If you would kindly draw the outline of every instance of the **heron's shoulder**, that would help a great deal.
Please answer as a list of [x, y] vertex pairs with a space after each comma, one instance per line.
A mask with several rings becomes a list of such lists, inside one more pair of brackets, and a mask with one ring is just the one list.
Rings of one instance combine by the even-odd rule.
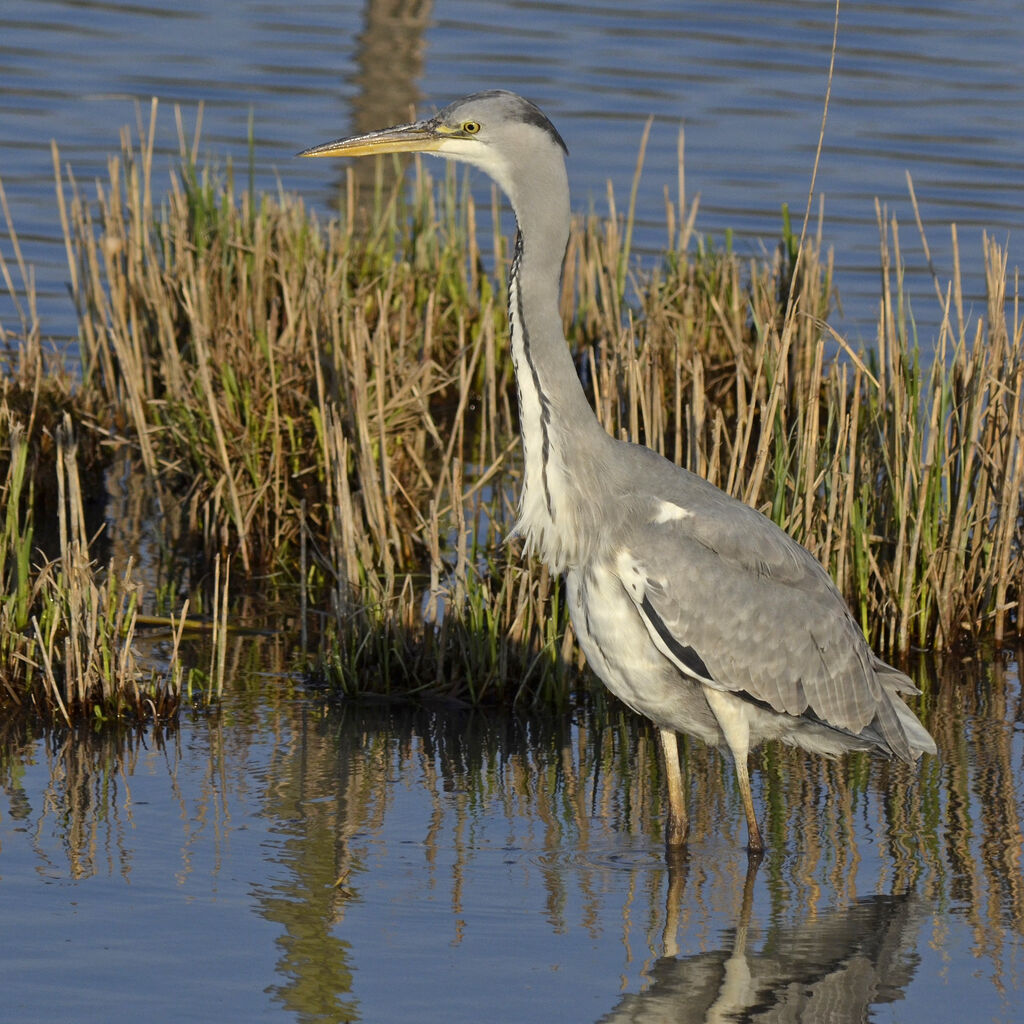
[[759, 516], [757, 512], [700, 476], [674, 463], [651, 449], [641, 445], [618, 442], [616, 453], [619, 458], [619, 473], [629, 490], [638, 495], [643, 495], [655, 502], [666, 501], [685, 508], [725, 517], [736, 516], [744, 518], [751, 514]]
[[716, 573], [735, 572], [807, 589], [835, 590], [830, 577], [813, 555], [767, 517], [698, 476], [646, 449], [631, 445], [628, 453], [638, 468], [629, 478], [629, 495], [620, 504], [619, 541], [654, 570], [662, 571], [685, 559], [714, 565]]

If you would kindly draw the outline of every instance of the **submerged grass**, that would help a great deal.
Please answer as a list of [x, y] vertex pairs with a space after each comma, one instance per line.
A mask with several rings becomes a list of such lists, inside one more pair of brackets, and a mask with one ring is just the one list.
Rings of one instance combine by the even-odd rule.
[[[58, 444], [63, 509], [72, 488], [69, 467], [83, 456], [71, 439], [89, 436], [89, 465], [104, 465], [114, 449], [130, 450], [153, 493], [182, 509], [183, 529], [204, 565], [225, 567], [215, 606], [224, 620], [229, 580], [300, 594], [302, 643], [314, 675], [341, 693], [427, 694], [472, 702], [561, 703], [571, 693], [580, 661], [557, 582], [506, 540], [520, 471], [513, 373], [506, 343], [505, 265], [508, 243], [498, 232], [482, 243], [473, 196], [453, 171], [437, 183], [417, 159], [409, 179], [379, 177], [366, 217], [351, 173], [340, 187], [338, 217], [324, 224], [294, 196], [235, 192], [232, 172], [198, 165], [196, 141], [182, 142], [180, 170], [157, 202], [152, 184], [155, 128], [136, 142], [127, 133], [104, 181], [87, 194], [53, 152], [79, 330], [81, 378], [59, 394], [76, 425], [50, 435], [5, 396], [2, 454], [5, 468], [3, 675], [8, 701], [20, 702], [31, 678], [70, 713], [104, 678], [138, 676], [131, 658], [133, 616], [148, 597], [132, 589], [128, 565], [94, 566], [84, 531], [61, 550], [61, 569], [39, 558], [28, 523], [39, 494], [24, 445]], [[879, 211], [881, 280], [877, 346], [857, 352], [828, 328], [832, 268], [818, 237], [805, 245], [793, 283], [798, 243], [786, 226], [775, 258], [746, 261], [692, 238], [697, 206], [686, 204], [681, 189], [666, 206], [667, 252], [654, 269], [643, 268], [631, 254], [632, 212], [576, 221], [570, 237], [562, 292], [567, 336], [602, 423], [614, 434], [644, 442], [766, 512], [813, 551], [833, 573], [872, 643], [888, 656], [1020, 633], [1024, 558], [1024, 320], [1004, 249], [986, 240], [987, 309], [974, 320], [966, 317], [958, 280], [936, 294], [944, 315], [938, 336], [920, 351], [902, 281], [898, 226]], [[69, 625], [30, 628], [31, 609], [51, 577]], [[5, 394], [57, 394], [56, 377], [23, 368], [4, 381]], [[84, 623], [97, 639], [95, 655], [60, 641]], [[108, 589], [83, 604], [87, 577]], [[797, 313], [784, 322], [791, 284]], [[213, 662], [209, 678], [223, 680], [223, 662]], [[39, 334], [28, 315], [22, 339]]]

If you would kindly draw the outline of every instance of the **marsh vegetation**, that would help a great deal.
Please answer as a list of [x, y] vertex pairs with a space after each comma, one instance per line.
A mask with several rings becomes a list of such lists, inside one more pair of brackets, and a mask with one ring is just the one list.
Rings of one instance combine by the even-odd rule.
[[[172, 717], [183, 699], [214, 699], [224, 678], [226, 641], [255, 589], [280, 610], [275, 624], [292, 638], [295, 667], [335, 694], [432, 695], [460, 702], [558, 706], [573, 695], [583, 669], [556, 581], [508, 540], [520, 470], [514, 380], [506, 345], [505, 270], [510, 243], [501, 233], [497, 196], [480, 212], [463, 176], [434, 177], [419, 160], [360, 183], [348, 171], [339, 188], [338, 215], [325, 222], [294, 195], [238, 189], [232, 169], [202, 163], [179, 121], [182, 158], [165, 193], [153, 179], [153, 125], [109, 160], [107, 179], [84, 186], [53, 150], [58, 202], [79, 329], [77, 353], [48, 351], [12, 223], [14, 263], [0, 266], [9, 292], [18, 277], [29, 297], [18, 324], [2, 324], [0, 612], [0, 690], [4, 703], [59, 715]], [[900, 226], [879, 209], [879, 317], [874, 346], [858, 348], [831, 330], [832, 256], [822, 251], [822, 220], [801, 245], [783, 213], [778, 247], [765, 259], [747, 259], [696, 234], [697, 206], [679, 188], [665, 203], [665, 251], [655, 260], [632, 252], [633, 204], [575, 221], [566, 257], [562, 303], [567, 335], [601, 421], [613, 434], [645, 443], [765, 512], [807, 546], [831, 571], [873, 645], [889, 658], [1020, 636], [1024, 571], [1024, 323], [1019, 276], [995, 241], [964, 258], [984, 261], [988, 293], [982, 311], [965, 303], [958, 280], [934, 283], [942, 317], [937, 338], [919, 339], [902, 287]], [[95, 494], [109, 487], [114, 469], [145, 493], [160, 585], [146, 588], [111, 539], [111, 524]], [[204, 665], [184, 665], [181, 638], [194, 627], [215, 629], [214, 656]], [[141, 627], [160, 633], [155, 651], [140, 652]]]

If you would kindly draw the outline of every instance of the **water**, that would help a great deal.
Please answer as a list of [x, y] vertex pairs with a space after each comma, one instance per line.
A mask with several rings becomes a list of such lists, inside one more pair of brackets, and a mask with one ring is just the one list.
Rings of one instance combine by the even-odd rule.
[[[297, 192], [323, 210], [333, 201], [335, 176], [321, 163], [294, 160], [296, 150], [346, 132], [404, 120], [412, 103], [427, 111], [471, 90], [502, 85], [538, 101], [553, 117], [572, 150], [570, 168], [576, 210], [603, 209], [608, 178], [624, 208], [644, 120], [655, 117], [638, 206], [640, 248], [653, 253], [663, 244], [663, 193], [675, 193], [678, 127], [686, 123], [686, 194], [701, 196], [697, 230], [721, 241], [729, 229], [744, 252], [771, 250], [780, 235], [782, 202], [802, 215], [818, 136], [832, 33], [832, 5], [806, 0], [767, 3], [648, 0], [642, 3], [424, 2], [396, 5], [331, 0], [294, 5], [255, 0], [185, 0], [173, 5], [155, 1], [6, 0], [0, 15], [0, 176], [39, 291], [43, 334], [68, 339], [76, 332], [54, 199], [50, 141], [55, 139], [81, 182], [102, 176], [124, 125], [134, 125], [153, 95], [162, 101], [157, 152], [170, 166], [176, 146], [172, 106], [181, 103], [189, 126], [203, 101], [203, 153], [247, 167], [249, 117], [254, 123], [254, 179], [257, 187]], [[981, 311], [980, 238], [983, 229], [1010, 245], [1010, 266], [1019, 265], [1024, 212], [1024, 77], [1024, 8], [1011, 0], [843, 4], [830, 116], [817, 186], [826, 197], [825, 242], [835, 248], [843, 314], [835, 324], [854, 338], [873, 338], [878, 286], [875, 198], [900, 217], [910, 291], [926, 348], [941, 318], [910, 209], [904, 173], [913, 177], [940, 282], [952, 275], [950, 223], [959, 227], [969, 311]], [[17, 332], [19, 315], [7, 295], [0, 298], [0, 325]], [[9, 238], [1, 247], [17, 278]]]
[[[223, 708], [189, 717], [170, 733], [47, 732], [18, 719], [0, 721], [0, 979], [4, 1020], [474, 1021], [707, 1019], [824, 1019], [818, 1004], [840, 1007], [838, 1019], [1019, 1021], [1022, 1017], [1024, 711], [1019, 676], [996, 661], [934, 684], [927, 711], [942, 757], [925, 761], [919, 774], [858, 758], [838, 766], [769, 748], [756, 774], [757, 800], [771, 848], [755, 876], [747, 876], [741, 811], [728, 764], [697, 746], [688, 752], [696, 820], [688, 859], [666, 864], [656, 753], [649, 728], [615, 712], [526, 720], [468, 714], [320, 708], [281, 672], [281, 662], [259, 652], [268, 674], [237, 670]], [[569, 144], [576, 210], [603, 209], [606, 177], [624, 205], [644, 120], [656, 115], [639, 200], [641, 247], [658, 250], [664, 187], [675, 192], [677, 127], [686, 121], [686, 194], [702, 194], [697, 229], [756, 253], [775, 244], [782, 201], [802, 211], [816, 143], [831, 35], [831, 13], [823, 3], [419, 3], [398, 26], [376, 4], [314, 3], [7, 0], [0, 11], [0, 175], [39, 297], [43, 333], [67, 340], [76, 332], [52, 187], [51, 138], [82, 182], [101, 176], [122, 130], [159, 95], [158, 188], [177, 151], [171, 106], [182, 103], [188, 125], [203, 100], [203, 152], [244, 170], [251, 114], [255, 186], [296, 192], [326, 213], [338, 173], [293, 153], [332, 136], [403, 119], [410, 102], [428, 110], [472, 89], [504, 85], [534, 98], [552, 115]], [[912, 172], [940, 278], [951, 273], [948, 223], [958, 222], [969, 303], [980, 300], [980, 231], [1010, 242], [1010, 264], [1020, 263], [1024, 10], [1014, 3], [846, 4], [819, 188], [826, 196], [825, 242], [835, 245], [845, 331], [871, 337], [877, 284], [874, 197], [900, 215], [915, 311], [924, 329], [937, 321], [931, 285], [913, 229], [903, 172]], [[16, 332], [19, 312], [8, 295], [0, 296], [0, 325]], [[4, 234], [0, 250], [16, 277], [11, 239]]]
[[958, 670], [933, 687], [925, 714], [941, 751], [917, 772], [857, 756], [838, 766], [796, 752], [766, 751], [755, 774], [756, 798], [771, 848], [756, 873], [747, 873], [742, 813], [728, 765], [698, 745], [688, 751], [694, 835], [687, 859], [667, 864], [661, 841], [662, 812], [654, 735], [631, 716], [580, 710], [553, 721], [465, 712], [317, 706], [278, 677], [242, 678], [217, 713], [189, 716], [170, 734], [45, 733], [9, 720], [0, 739], [0, 900], [0, 968], [5, 1020], [402, 1021], [490, 1022], [668, 1020], [1019, 1021], [1024, 1013], [1024, 883], [1020, 864], [1024, 810], [1024, 708], [1018, 675], [997, 665]]

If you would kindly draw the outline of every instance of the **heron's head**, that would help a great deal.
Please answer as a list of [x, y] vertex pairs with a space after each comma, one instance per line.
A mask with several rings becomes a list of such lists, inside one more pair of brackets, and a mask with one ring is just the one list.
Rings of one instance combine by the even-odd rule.
[[534, 104], [511, 92], [494, 90], [472, 94], [450, 104], [432, 118], [315, 146], [298, 154], [309, 157], [340, 156], [363, 156], [403, 152], [425, 152], [474, 165], [489, 174], [507, 194], [518, 209], [520, 196], [525, 188], [547, 187], [566, 190], [564, 159], [568, 151], [564, 141], [549, 120]]

